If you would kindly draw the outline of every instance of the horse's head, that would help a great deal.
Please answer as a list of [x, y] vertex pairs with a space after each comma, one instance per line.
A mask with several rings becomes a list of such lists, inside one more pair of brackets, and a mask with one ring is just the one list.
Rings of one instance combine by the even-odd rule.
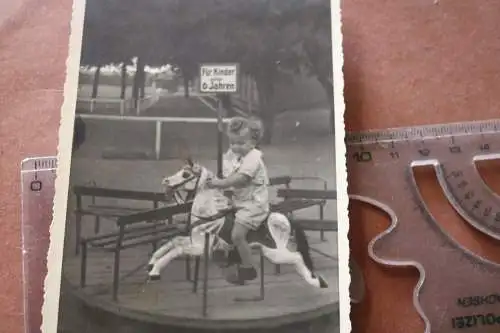
[[168, 200], [169, 200], [173, 197], [175, 193], [183, 192], [195, 194], [199, 189], [205, 183], [207, 176], [207, 170], [199, 164], [188, 158], [185, 165], [178, 171], [174, 174], [163, 179], [162, 184], [165, 188], [165, 192]]

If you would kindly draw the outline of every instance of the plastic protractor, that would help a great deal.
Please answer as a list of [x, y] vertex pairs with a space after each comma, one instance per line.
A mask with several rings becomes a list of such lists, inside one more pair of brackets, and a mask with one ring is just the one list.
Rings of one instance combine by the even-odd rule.
[[[444, 192], [455, 209], [463, 218], [467, 222], [480, 231], [496, 239], [500, 239], [500, 197], [490, 189], [478, 172], [477, 163], [482, 160], [489, 160], [500, 159], [500, 133], [495, 133], [456, 139], [456, 147], [461, 148], [461, 152], [454, 153], [456, 156], [449, 155], [436, 166], [437, 175]], [[458, 156], [458, 154], [463, 154], [463, 156]]]
[[[391, 221], [390, 227], [371, 241], [368, 248], [369, 256], [380, 264], [391, 266], [414, 266], [420, 271], [420, 280], [416, 286], [413, 298], [415, 309], [425, 323], [425, 333], [449, 333], [464, 329], [469, 333], [500, 332], [500, 298], [497, 289], [500, 278], [500, 265], [480, 257], [463, 247], [460, 243], [444, 230], [432, 215], [422, 197], [415, 179], [414, 168], [420, 165], [432, 165], [445, 177], [459, 169], [467, 177], [466, 169], [475, 170], [473, 159], [478, 150], [476, 146], [498, 135], [492, 124], [475, 124], [443, 125], [426, 128], [414, 128], [359, 134], [350, 141], [348, 136], [348, 171], [360, 176], [350, 178], [349, 191], [351, 199], [360, 201], [386, 212]], [[449, 177], [442, 185], [450, 187], [449, 198], [459, 197], [454, 193], [456, 186]], [[479, 219], [476, 225], [490, 226], [486, 220]], [[465, 210], [467, 206], [457, 200], [457, 206]], [[476, 187], [487, 191], [487, 187], [481, 184]], [[476, 178], [466, 179], [472, 183]], [[492, 154], [495, 147], [489, 146]], [[488, 234], [494, 233], [491, 227]]]
[[22, 240], [23, 264], [24, 321], [25, 333], [39, 333], [42, 322], [41, 312], [43, 303], [44, 287], [44, 280], [47, 272], [46, 259], [50, 238], [50, 225], [52, 220], [53, 198], [55, 193], [56, 157], [42, 157], [40, 158], [30, 158], [23, 161], [21, 167], [22, 195]]
[[[500, 159], [500, 124], [495, 120], [486, 122], [475, 122], [459, 124], [441, 125], [396, 130], [391, 134], [384, 132], [365, 136], [365, 140], [378, 143], [370, 143], [372, 147], [378, 145], [377, 149], [387, 150], [386, 159], [398, 160], [402, 154], [410, 159], [410, 165], [419, 165], [431, 164], [435, 166], [437, 176], [445, 194], [458, 213], [471, 225], [478, 230], [496, 239], [500, 239], [500, 197], [487, 186], [481, 177], [477, 169], [476, 160]], [[365, 154], [366, 159], [368, 153], [360, 150], [359, 155]], [[364, 145], [358, 144], [359, 148]], [[395, 138], [391, 142], [390, 138]]]

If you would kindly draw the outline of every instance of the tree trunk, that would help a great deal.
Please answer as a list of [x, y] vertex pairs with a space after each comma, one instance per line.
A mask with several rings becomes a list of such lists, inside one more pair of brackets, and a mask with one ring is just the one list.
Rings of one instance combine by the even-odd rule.
[[142, 64], [141, 69], [140, 67], [141, 73], [139, 82], [140, 94], [140, 98], [143, 99], [145, 98], [145, 87], [146, 79], [145, 64]]
[[183, 75], [183, 80], [184, 92], [184, 96], [185, 98], [189, 98], [190, 97], [189, 90], [189, 79], [184, 73]]
[[[331, 79], [324, 74], [328, 72], [332, 73], [332, 69], [330, 65], [326, 65], [323, 61], [324, 58], [320, 56], [325, 53], [320, 51], [321, 48], [313, 40], [309, 40], [309, 41], [305, 43], [305, 50], [313, 69], [313, 71], [317, 79], [323, 87], [325, 91], [330, 108], [330, 115], [329, 119], [331, 132], [333, 135], [335, 132], [335, 112], [334, 107], [333, 84], [333, 78]], [[329, 60], [331, 57], [331, 52], [329, 52]]]
[[139, 67], [137, 63], [136, 71], [134, 75], [133, 82], [132, 91], [133, 105], [134, 109], [136, 109], [138, 104], [139, 90]]
[[267, 76], [262, 78], [256, 78], [256, 83], [258, 94], [259, 108], [259, 114], [264, 126], [264, 134], [262, 140], [262, 144], [266, 145], [271, 144], [272, 140], [275, 120], [275, 110], [270, 106], [274, 93], [273, 85]]
[[124, 62], [121, 67], [121, 86], [120, 99], [124, 100], [126, 97], [127, 79], [126, 63]]
[[275, 119], [275, 113], [273, 109], [269, 107], [269, 103], [265, 102], [261, 107], [261, 118], [263, 122], [264, 128], [264, 132], [262, 140], [262, 144], [264, 145], [268, 145], [272, 143], [272, 141]]
[[142, 79], [144, 75], [144, 66], [145, 66], [140, 57], [137, 59], [136, 70], [133, 82], [133, 92], [134, 108], [137, 108], [140, 95], [140, 90]]
[[92, 89], [92, 93], [91, 97], [92, 99], [96, 99], [98, 95], [98, 89], [100, 76], [101, 66], [100, 64], [99, 66], [97, 66], [94, 76], [93, 84]]
[[330, 109], [330, 117], [329, 117], [331, 133], [335, 135], [335, 109], [334, 105], [333, 86], [332, 82], [326, 77], [322, 75], [317, 75], [317, 78], [320, 83], [324, 89], [326, 94]]

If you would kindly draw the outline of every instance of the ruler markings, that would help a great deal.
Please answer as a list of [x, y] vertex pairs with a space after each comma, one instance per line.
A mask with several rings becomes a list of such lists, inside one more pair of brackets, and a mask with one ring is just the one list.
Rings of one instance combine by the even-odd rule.
[[30, 158], [23, 160], [21, 166], [22, 198], [22, 240], [23, 262], [23, 281], [24, 333], [39, 333], [42, 322], [41, 314], [44, 294], [44, 283], [46, 268], [45, 263], [49, 242], [49, 230], [52, 219], [52, 206], [54, 194], [54, 184], [57, 161], [56, 157], [42, 157], [38, 158]]
[[[350, 182], [350, 195], [368, 197], [385, 204], [394, 211], [398, 219], [389, 233], [381, 234], [370, 243], [369, 254], [375, 261], [389, 266], [412, 262], [420, 265], [425, 272], [425, 279], [416, 294], [415, 307], [425, 324], [425, 333], [451, 333], [460, 328], [467, 328], [468, 333], [489, 333], [498, 332], [500, 325], [500, 295], [497, 288], [500, 277], [500, 265], [481, 257], [464, 247], [445, 230], [429, 211], [421, 196], [413, 175], [407, 178], [406, 173], [414, 174], [413, 169], [422, 166], [433, 166], [443, 192], [452, 206], [466, 223], [491, 238], [500, 240], [500, 196], [492, 191], [479, 175], [475, 161], [500, 159], [500, 119], [491, 120], [398, 128], [351, 133], [346, 134], [348, 172], [354, 173], [357, 177]], [[481, 301], [492, 295], [497, 295], [497, 301], [481, 305]], [[488, 316], [495, 318], [494, 325], [481, 321]]]

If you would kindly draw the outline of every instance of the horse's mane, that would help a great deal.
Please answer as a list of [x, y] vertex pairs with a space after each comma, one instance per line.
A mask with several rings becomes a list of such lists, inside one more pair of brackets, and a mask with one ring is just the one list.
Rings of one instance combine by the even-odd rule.
[[207, 179], [210, 178], [215, 177], [215, 173], [205, 167], [200, 165], [201, 171], [198, 187], [195, 197], [195, 201], [199, 202], [208, 201], [215, 202], [217, 198], [224, 200], [228, 200], [224, 195], [223, 191], [219, 189], [208, 189], [205, 184]]
[[212, 178], [216, 175], [210, 170], [204, 166], [200, 165], [201, 171], [200, 177], [199, 181], [198, 186], [199, 191], [203, 191], [210, 190], [206, 187], [206, 183], [207, 179]]

